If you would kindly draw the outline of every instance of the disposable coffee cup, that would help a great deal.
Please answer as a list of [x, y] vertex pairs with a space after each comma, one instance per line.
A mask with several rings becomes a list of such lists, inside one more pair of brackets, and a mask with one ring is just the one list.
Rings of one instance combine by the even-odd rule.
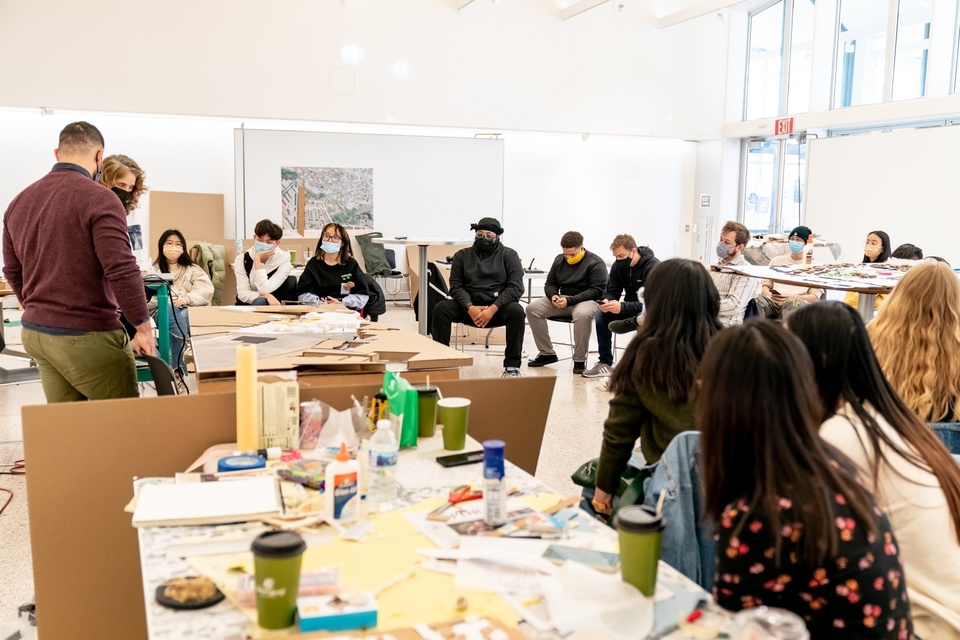
[[614, 519], [614, 527], [618, 530], [622, 580], [638, 588], [643, 595], [651, 598], [655, 591], [662, 533], [665, 526], [664, 520], [653, 507], [634, 505], [619, 508]]
[[303, 551], [306, 549], [306, 544], [300, 535], [292, 531], [271, 531], [260, 534], [253, 542], [251, 549], [254, 555], [256, 601], [259, 626], [268, 629], [283, 629], [294, 625]]
[[438, 401], [437, 405], [438, 421], [443, 427], [443, 442], [445, 450], [459, 451], [465, 448], [470, 405], [471, 401], [466, 398], [445, 398]]
[[415, 387], [418, 393], [418, 437], [434, 437], [437, 420], [437, 406], [439, 394], [438, 388], [434, 386], [419, 385]]

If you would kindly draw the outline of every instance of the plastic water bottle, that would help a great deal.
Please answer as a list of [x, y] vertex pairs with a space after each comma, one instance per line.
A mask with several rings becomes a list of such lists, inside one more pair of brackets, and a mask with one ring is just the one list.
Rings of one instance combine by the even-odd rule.
[[387, 511], [393, 508], [397, 495], [395, 479], [398, 453], [398, 441], [394, 434], [389, 420], [378, 420], [377, 429], [369, 443], [369, 467], [370, 479], [367, 500], [373, 510]]

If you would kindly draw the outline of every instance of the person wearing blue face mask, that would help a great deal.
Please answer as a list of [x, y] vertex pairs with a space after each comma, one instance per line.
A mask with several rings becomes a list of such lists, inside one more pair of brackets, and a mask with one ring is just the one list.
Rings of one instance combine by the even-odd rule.
[[[757, 303], [766, 317], [775, 319], [783, 317], [793, 310], [811, 302], [819, 300], [825, 294], [822, 289], [792, 285], [763, 280], [761, 287], [761, 295], [757, 299]], [[774, 257], [770, 261], [769, 266], [790, 265], [805, 265], [804, 248], [809, 238], [813, 235], [811, 230], [805, 226], [798, 226], [791, 231], [788, 240], [788, 253]]]
[[320, 240], [316, 248], [316, 255], [308, 261], [297, 287], [298, 299], [305, 304], [341, 303], [351, 309], [358, 311], [363, 309], [369, 299], [369, 290], [365, 276], [352, 254], [349, 236], [345, 228], [336, 223], [329, 223], [323, 228]]
[[741, 223], [734, 221], [728, 221], [723, 226], [716, 249], [719, 262], [711, 270], [711, 275], [720, 297], [720, 309], [718, 318], [725, 327], [743, 323], [745, 309], [750, 301], [758, 296], [760, 288], [758, 279], [723, 270], [723, 266], [740, 267], [747, 264], [741, 253], [751, 238], [749, 230]]
[[237, 289], [236, 305], [269, 305], [278, 306], [284, 301], [295, 301], [297, 297], [295, 287], [286, 285], [292, 268], [289, 254], [278, 246], [283, 234], [282, 228], [271, 220], [265, 219], [258, 222], [254, 229], [254, 244], [250, 249], [237, 257], [232, 266], [236, 277]]

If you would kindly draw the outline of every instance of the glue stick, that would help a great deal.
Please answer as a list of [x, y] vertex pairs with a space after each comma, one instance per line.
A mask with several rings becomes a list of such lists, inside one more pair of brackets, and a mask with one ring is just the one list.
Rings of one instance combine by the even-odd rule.
[[484, 482], [483, 486], [484, 520], [487, 525], [498, 526], [506, 523], [506, 491], [504, 475], [504, 455], [505, 443], [501, 440], [488, 440], [483, 442], [483, 468]]

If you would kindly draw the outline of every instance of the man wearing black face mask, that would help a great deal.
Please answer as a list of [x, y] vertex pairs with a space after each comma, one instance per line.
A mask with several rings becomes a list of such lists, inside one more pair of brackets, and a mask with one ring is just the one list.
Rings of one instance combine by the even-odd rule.
[[[129, 248], [124, 211], [116, 196], [92, 181], [92, 174], [101, 169], [105, 140], [93, 124], [78, 121], [63, 128], [55, 154], [58, 161], [47, 175], [20, 193], [9, 205], [3, 221], [3, 272], [23, 307], [22, 334], [24, 348], [37, 364], [47, 402], [57, 402], [139, 396], [133, 353], [156, 354], [140, 271]], [[135, 327], [132, 343], [122, 329], [117, 312], [118, 306]]]
[[595, 325], [598, 344], [599, 362], [581, 375], [588, 378], [604, 377], [611, 374], [613, 363], [612, 334], [609, 325], [614, 320], [635, 319], [642, 309], [638, 292], [643, 286], [650, 269], [660, 262], [649, 247], [638, 247], [633, 237], [627, 234], [619, 234], [614, 239], [610, 247], [615, 260], [610, 272], [600, 305], [600, 312], [595, 317]]
[[460, 250], [453, 257], [450, 276], [450, 299], [439, 302], [434, 309], [432, 334], [435, 341], [449, 346], [452, 322], [458, 322], [480, 328], [506, 326], [506, 345], [504, 361], [504, 377], [519, 377], [525, 319], [525, 314], [519, 300], [524, 291], [522, 264], [516, 251], [502, 245], [500, 238], [504, 231], [496, 218], [486, 217], [469, 227], [476, 232], [474, 246]]

